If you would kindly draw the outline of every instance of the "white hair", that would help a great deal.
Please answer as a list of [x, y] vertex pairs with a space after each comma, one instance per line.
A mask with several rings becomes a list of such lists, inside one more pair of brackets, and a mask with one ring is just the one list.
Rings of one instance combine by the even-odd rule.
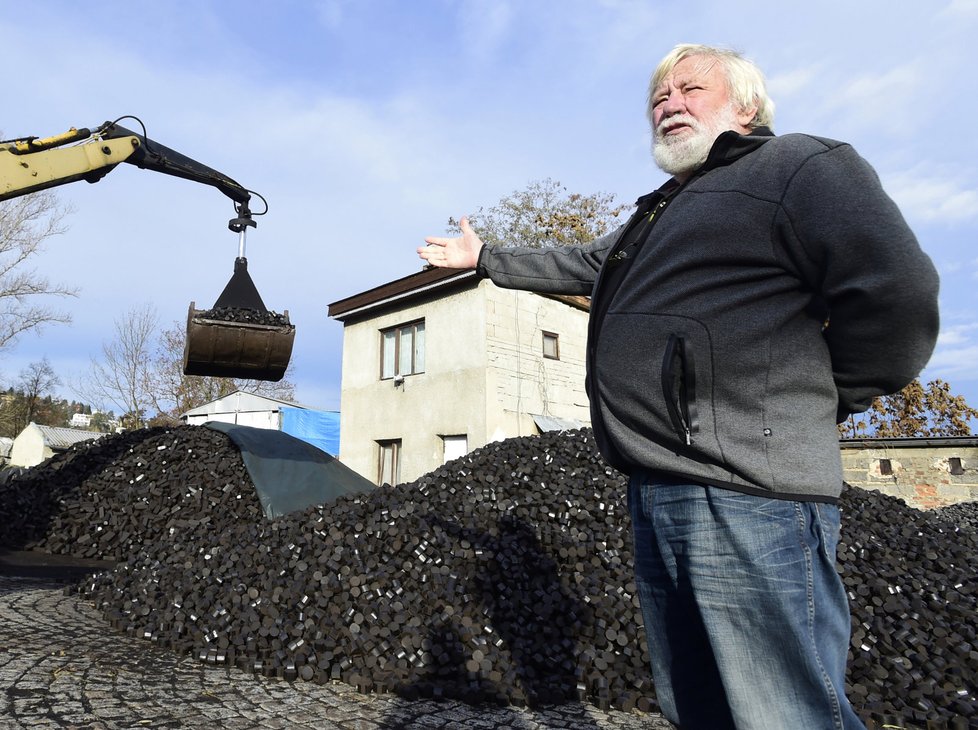
[[774, 103], [767, 94], [764, 76], [756, 64], [735, 51], [697, 44], [679, 44], [672, 49], [659, 64], [650, 79], [647, 105], [647, 114], [651, 124], [655, 91], [664, 79], [681, 60], [690, 57], [707, 57], [719, 62], [724, 71], [730, 97], [736, 109], [740, 111], [756, 107], [756, 113], [747, 126], [751, 129], [763, 126], [773, 128], [774, 112]]

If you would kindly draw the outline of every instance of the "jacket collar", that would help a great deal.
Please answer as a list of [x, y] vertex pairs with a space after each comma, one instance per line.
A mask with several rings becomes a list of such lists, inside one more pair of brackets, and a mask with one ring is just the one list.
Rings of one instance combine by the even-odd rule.
[[746, 135], [742, 135], [733, 130], [722, 133], [715, 142], [701, 171], [712, 169], [732, 162], [754, 151], [775, 136], [770, 128], [763, 126], [755, 129]]
[[[774, 132], [768, 127], [762, 126], [752, 130], [748, 135], [742, 135], [732, 130], [722, 133], [713, 144], [707, 159], [701, 167], [696, 170], [690, 180], [708, 171], [731, 163], [749, 154], [774, 137]], [[653, 203], [653, 198], [659, 198], [668, 196], [681, 186], [673, 177], [653, 192], [645, 195], [636, 200], [636, 204], [641, 209], [643, 205]]]

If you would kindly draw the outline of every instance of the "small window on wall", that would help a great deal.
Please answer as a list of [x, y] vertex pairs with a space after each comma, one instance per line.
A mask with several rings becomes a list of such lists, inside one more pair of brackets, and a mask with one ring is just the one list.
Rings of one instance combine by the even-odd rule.
[[544, 358], [551, 359], [559, 359], [559, 338], [558, 334], [544, 331], [542, 334], [543, 352]]
[[381, 331], [381, 379], [387, 379], [395, 377], [421, 373], [425, 371], [425, 322], [421, 320]]
[[395, 440], [390, 440], [378, 441], [379, 452], [378, 473], [378, 479], [377, 483], [380, 485], [386, 484], [395, 485], [400, 483], [400, 462], [401, 442], [400, 438]]
[[948, 461], [949, 470], [950, 474], [958, 476], [963, 475], [965, 471], [960, 457], [951, 457]]
[[444, 456], [443, 463], [446, 463], [456, 458], [463, 456], [468, 452], [467, 441], [467, 435], [463, 434], [461, 435], [445, 435], [441, 437], [443, 441], [443, 450]]

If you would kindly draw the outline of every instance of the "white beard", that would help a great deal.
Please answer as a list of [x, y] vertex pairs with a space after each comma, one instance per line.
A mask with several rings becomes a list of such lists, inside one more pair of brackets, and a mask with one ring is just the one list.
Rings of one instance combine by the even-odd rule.
[[[680, 175], [691, 173], [705, 162], [715, 141], [723, 132], [739, 128], [736, 110], [731, 102], [714, 114], [712, 118], [701, 122], [686, 114], [664, 118], [653, 132], [653, 156], [658, 167], [669, 175]], [[678, 122], [688, 125], [690, 129], [675, 136], [664, 135], [664, 130]]]

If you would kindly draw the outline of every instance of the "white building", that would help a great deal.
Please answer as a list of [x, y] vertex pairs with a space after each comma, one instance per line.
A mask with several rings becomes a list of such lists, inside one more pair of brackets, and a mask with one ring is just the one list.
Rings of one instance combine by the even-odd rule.
[[341, 397], [341, 461], [377, 484], [408, 482], [471, 450], [497, 440], [561, 428], [575, 428], [590, 424], [588, 402], [584, 389], [586, 337], [589, 303], [586, 297], [546, 295], [502, 289], [468, 271], [427, 268], [418, 273], [330, 304], [328, 314], [344, 324]]
[[13, 439], [8, 437], [0, 437], [0, 467], [7, 465], [10, 459], [10, 454], [13, 444]]
[[91, 414], [78, 413], [74, 413], [69, 422], [69, 427], [85, 429], [90, 428], [93, 417]]
[[13, 440], [9, 462], [11, 466], [30, 467], [38, 464], [56, 453], [66, 450], [77, 443], [103, 437], [105, 433], [47, 426], [31, 423]]
[[186, 412], [179, 417], [189, 425], [201, 425], [209, 421], [215, 421], [266, 429], [282, 431], [305, 441], [334, 456], [339, 454], [339, 413], [313, 409], [303, 405], [239, 390]]

